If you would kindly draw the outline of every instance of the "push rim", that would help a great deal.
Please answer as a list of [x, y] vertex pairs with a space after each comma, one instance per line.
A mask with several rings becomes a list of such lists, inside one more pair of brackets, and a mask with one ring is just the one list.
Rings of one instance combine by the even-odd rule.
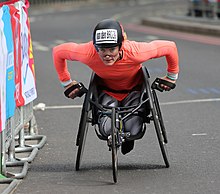
[[118, 163], [117, 150], [116, 133], [115, 120], [116, 122], [115, 114], [116, 116], [115, 112], [115, 108], [113, 108], [112, 111], [111, 127], [112, 129], [112, 142], [111, 146], [112, 150], [111, 148], [112, 152], [112, 163], [113, 175], [113, 179], [115, 183], [117, 182], [118, 170]]

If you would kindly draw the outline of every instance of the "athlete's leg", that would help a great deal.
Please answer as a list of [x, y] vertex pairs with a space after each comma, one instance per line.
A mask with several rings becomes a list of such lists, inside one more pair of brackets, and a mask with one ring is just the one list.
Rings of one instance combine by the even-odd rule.
[[[143, 108], [141, 108], [133, 115], [124, 120], [124, 131], [126, 132], [130, 132], [131, 136], [135, 136], [139, 134], [142, 131], [143, 127], [143, 118], [141, 112], [143, 112]], [[133, 91], [122, 101], [122, 105], [125, 107], [133, 105], [138, 105], [140, 102], [141, 91]], [[126, 141], [122, 143], [122, 147], [121, 148], [122, 154], [126, 154], [130, 152], [134, 147], [134, 140], [130, 140], [132, 141]]]
[[[135, 114], [131, 116], [124, 120], [124, 131], [126, 132], [130, 132], [131, 136], [135, 136], [136, 135], [140, 132], [142, 131], [143, 125], [143, 115], [144, 109], [142, 108], [140, 108]], [[127, 107], [127, 106], [138, 105], [140, 103], [140, 99], [141, 93], [140, 91], [132, 91], [122, 102], [122, 106]]]
[[[99, 115], [98, 124], [99, 122], [99, 130], [101, 134], [105, 137], [109, 136], [111, 133], [111, 118], [109, 116], [105, 115]], [[106, 106], [114, 107], [118, 106], [118, 101], [114, 98], [110, 96], [103, 92], [102, 92], [99, 97], [99, 103], [103, 105], [108, 105]]]

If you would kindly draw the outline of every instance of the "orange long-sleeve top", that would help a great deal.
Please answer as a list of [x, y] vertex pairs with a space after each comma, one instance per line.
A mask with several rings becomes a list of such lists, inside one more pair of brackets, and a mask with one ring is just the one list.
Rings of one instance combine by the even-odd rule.
[[[179, 72], [179, 68], [178, 55], [177, 48], [175, 43], [171, 41], [157, 40], [148, 43], [146, 42], [138, 42], [126, 40], [124, 40], [121, 49], [123, 52], [122, 58], [110, 66], [105, 65], [100, 58], [94, 46], [92, 41], [85, 43], [80, 44], [74, 43], [65, 43], [57, 46], [53, 48], [53, 58], [55, 67], [61, 84], [65, 85], [71, 78], [67, 65], [67, 60], [78, 61], [90, 67], [102, 80], [102, 84], [108, 88], [115, 90], [130, 90], [139, 84], [142, 80], [138, 73], [141, 67], [142, 67], [142, 63], [150, 59], [157, 58], [165, 56], [167, 63], [167, 72], [173, 75], [177, 76]], [[110, 95], [120, 101], [124, 99], [129, 93], [125, 93], [105, 91]]]

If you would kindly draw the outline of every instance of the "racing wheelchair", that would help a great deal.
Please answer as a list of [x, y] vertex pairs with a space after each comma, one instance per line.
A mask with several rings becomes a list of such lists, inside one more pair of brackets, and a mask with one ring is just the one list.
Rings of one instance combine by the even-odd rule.
[[148, 72], [146, 67], [143, 66], [141, 69], [144, 81], [143, 82], [142, 93], [140, 103], [134, 106], [124, 107], [111, 107], [99, 104], [98, 101], [98, 93], [97, 95], [98, 86], [96, 80], [97, 75], [94, 73], [92, 73], [90, 83], [84, 99], [79, 126], [76, 142], [76, 146], [78, 146], [75, 168], [77, 172], [80, 168], [80, 167], [89, 125], [95, 126], [97, 123], [97, 112], [110, 117], [111, 119], [111, 134], [108, 138], [103, 136], [95, 129], [95, 131], [99, 139], [108, 141], [107, 145], [112, 154], [112, 161], [113, 179], [115, 183], [117, 182], [118, 166], [118, 156], [117, 156], [119, 148], [122, 144], [123, 141], [129, 140], [129, 138], [139, 139], [143, 137], [146, 128], [142, 130], [138, 137], [130, 137], [130, 133], [124, 133], [122, 129], [121, 124], [123, 120], [127, 118], [136, 112], [141, 108], [147, 105], [149, 111], [144, 117], [145, 124], [153, 121], [159, 145], [163, 158], [166, 168], [170, 167], [169, 166], [168, 156], [166, 146], [168, 142], [164, 122], [163, 120], [159, 102], [157, 97], [156, 90], [163, 91], [159, 84], [164, 84], [168, 86], [172, 89], [175, 88], [175, 84], [166, 81], [159, 78], [156, 78], [154, 82], [150, 85], [150, 76]]

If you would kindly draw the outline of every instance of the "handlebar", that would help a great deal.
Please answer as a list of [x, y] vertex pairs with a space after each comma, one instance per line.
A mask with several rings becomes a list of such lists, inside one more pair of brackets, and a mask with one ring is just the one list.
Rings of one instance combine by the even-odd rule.
[[[77, 94], [77, 97], [81, 97], [82, 96], [89, 91], [88, 90], [84, 85], [82, 85], [84, 84], [80, 82], [78, 83], [74, 85], [73, 85], [64, 91], [64, 95], [68, 98], [69, 98], [69, 94], [75, 89], [78, 88], [79, 90]], [[151, 87], [153, 89], [155, 89], [161, 92], [162, 92], [165, 90], [159, 85], [163, 84], [171, 88], [172, 89], [174, 89], [176, 86], [176, 84], [165, 80], [160, 78], [156, 78], [152, 84]]]
[[152, 84], [151, 87], [153, 89], [155, 89], [161, 92], [162, 92], [165, 90], [159, 85], [163, 84], [171, 88], [172, 89], [174, 89], [176, 86], [176, 84], [160, 78], [156, 78]]
[[80, 82], [78, 83], [73, 85], [64, 91], [64, 95], [68, 98], [69, 98], [69, 95], [74, 89], [78, 88], [79, 90], [77, 93], [77, 97], [80, 97], [88, 91], [84, 85], [82, 85], [84, 84]]

